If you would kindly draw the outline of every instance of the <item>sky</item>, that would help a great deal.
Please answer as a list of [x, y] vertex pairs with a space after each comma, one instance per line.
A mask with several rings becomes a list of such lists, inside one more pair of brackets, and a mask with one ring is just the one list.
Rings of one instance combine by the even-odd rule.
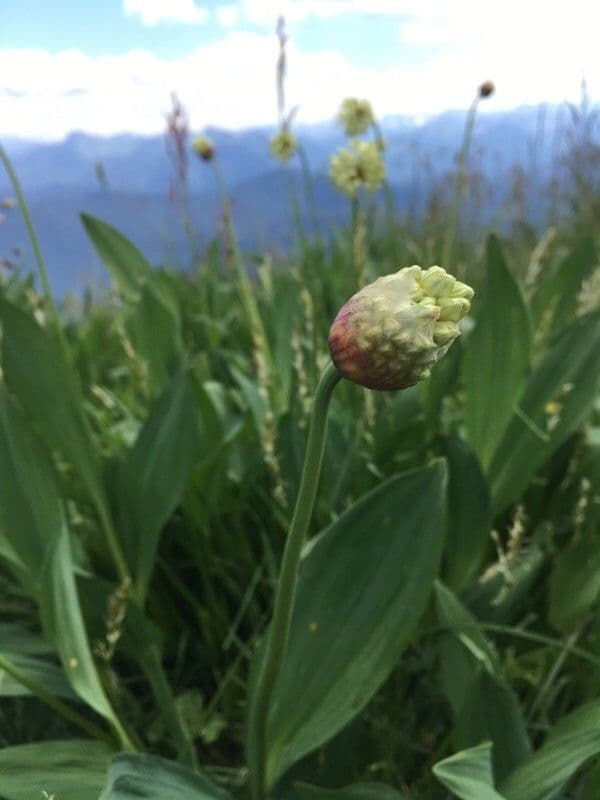
[[487, 110], [511, 109], [523, 104], [578, 102], [582, 77], [594, 102], [600, 100], [600, 60], [597, 41], [600, 11], [592, 0], [378, 0], [50, 0], [0, 0], [0, 136], [56, 140], [77, 129], [106, 136], [125, 131], [150, 135], [162, 131], [172, 92], [176, 92], [187, 110], [193, 131], [212, 125], [234, 129], [277, 123], [275, 65], [277, 57], [276, 20], [284, 15], [288, 37], [286, 93], [287, 108], [298, 106], [297, 121], [309, 123], [331, 119], [344, 96], [368, 97], [379, 117], [402, 113], [417, 117], [468, 107], [480, 82], [491, 78], [498, 90], [485, 104]]

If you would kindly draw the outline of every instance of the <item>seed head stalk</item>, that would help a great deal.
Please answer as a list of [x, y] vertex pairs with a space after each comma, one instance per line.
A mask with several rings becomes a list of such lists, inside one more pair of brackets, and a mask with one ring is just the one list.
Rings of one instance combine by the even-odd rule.
[[231, 254], [231, 258], [237, 278], [237, 282], [240, 299], [249, 323], [254, 344], [258, 347], [265, 358], [267, 363], [269, 374], [272, 375], [272, 359], [265, 330], [245, 267], [239, 245], [233, 217], [231, 204], [224, 177], [217, 158], [213, 158], [211, 162], [221, 199], [223, 210], [225, 230]]
[[266, 647], [249, 713], [249, 762], [251, 766], [251, 787], [253, 800], [263, 800], [266, 792], [266, 767], [267, 751], [266, 740], [268, 716], [273, 694], [283, 663], [289, 636], [301, 554], [314, 506], [321, 468], [324, 448], [328, 410], [332, 392], [341, 377], [335, 366], [330, 365], [321, 376], [315, 395], [309, 434], [300, 486], [286, 543], [275, 597], [273, 615], [268, 635]]

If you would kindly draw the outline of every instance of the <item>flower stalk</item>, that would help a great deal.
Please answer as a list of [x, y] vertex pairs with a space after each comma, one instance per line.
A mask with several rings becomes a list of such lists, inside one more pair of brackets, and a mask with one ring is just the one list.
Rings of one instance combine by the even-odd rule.
[[314, 506], [321, 468], [324, 449], [328, 410], [333, 390], [342, 376], [332, 363], [321, 376], [315, 395], [309, 434], [300, 486], [284, 552], [275, 598], [273, 616], [268, 635], [264, 657], [261, 664], [249, 715], [249, 762], [251, 766], [251, 789], [254, 800], [265, 798], [266, 785], [267, 727], [269, 710], [274, 691], [283, 663], [289, 636], [301, 554]]

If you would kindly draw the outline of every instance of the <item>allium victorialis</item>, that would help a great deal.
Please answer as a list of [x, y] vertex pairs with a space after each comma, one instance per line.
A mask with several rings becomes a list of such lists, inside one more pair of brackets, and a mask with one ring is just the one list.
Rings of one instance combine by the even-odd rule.
[[455, 279], [438, 265], [425, 270], [418, 266], [411, 266], [376, 280], [352, 296], [340, 310], [330, 329], [329, 344], [332, 360], [342, 376], [367, 388], [378, 390], [396, 390], [406, 388], [429, 376], [431, 367], [444, 355], [460, 332], [459, 323], [469, 310], [473, 291], [469, 286]]

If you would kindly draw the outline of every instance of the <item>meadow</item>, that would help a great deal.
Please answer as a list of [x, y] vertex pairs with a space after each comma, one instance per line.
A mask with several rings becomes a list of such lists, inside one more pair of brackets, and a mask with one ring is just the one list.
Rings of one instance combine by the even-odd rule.
[[[8, 800], [86, 800], [272, 798], [276, 800], [596, 800], [600, 795], [600, 302], [598, 149], [574, 136], [559, 206], [543, 231], [525, 223], [509, 233], [475, 226], [465, 212], [473, 190], [470, 141], [479, 106], [494, 87], [482, 83], [471, 107], [454, 175], [417, 220], [399, 216], [385, 178], [385, 143], [367, 102], [346, 101], [339, 116], [349, 144], [331, 159], [331, 180], [348, 199], [349, 225], [325, 232], [311, 213], [311, 173], [281, 99], [281, 129], [272, 141], [273, 158], [300, 166], [302, 194], [290, 193], [296, 221], [292, 253], [242, 253], [232, 207], [211, 140], [172, 139], [200, 168], [213, 171], [223, 193], [221, 226], [188, 272], [153, 265], [116, 228], [82, 211], [81, 222], [111, 277], [106, 295], [56, 303], [31, 223], [37, 271], [4, 270], [0, 285], [0, 796]], [[440, 265], [475, 292], [460, 335], [426, 377], [399, 391], [367, 390], [332, 372], [327, 333], [338, 311], [353, 294], [379, 277], [413, 265]], [[27, 204], [12, 173], [15, 200], [29, 225]]]

